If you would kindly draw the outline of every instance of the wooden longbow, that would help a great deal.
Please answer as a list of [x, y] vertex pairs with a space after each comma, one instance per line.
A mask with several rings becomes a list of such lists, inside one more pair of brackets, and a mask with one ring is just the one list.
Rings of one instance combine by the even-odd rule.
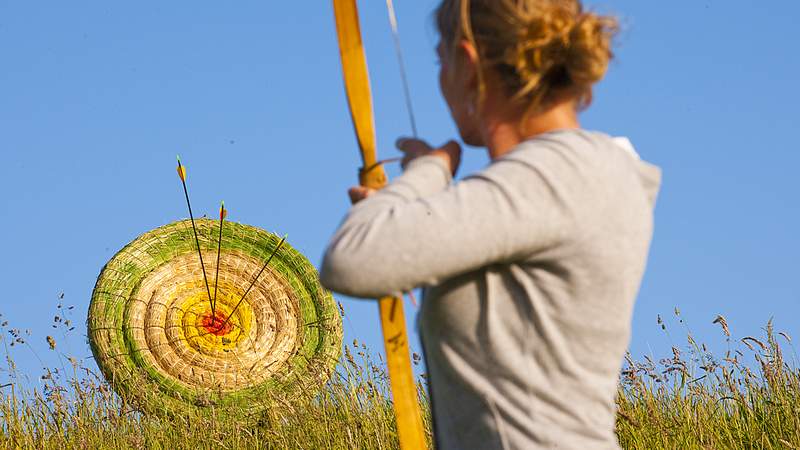
[[[363, 166], [358, 177], [362, 186], [379, 189], [386, 185], [387, 179], [384, 169], [377, 159], [376, 141], [369, 76], [360, 28], [356, 0], [333, 0], [343, 73], [350, 112], [362, 158]], [[379, 299], [380, 317], [395, 412], [400, 447], [405, 450], [422, 449], [427, 448], [416, 388], [412, 372], [402, 299], [393, 297]]]

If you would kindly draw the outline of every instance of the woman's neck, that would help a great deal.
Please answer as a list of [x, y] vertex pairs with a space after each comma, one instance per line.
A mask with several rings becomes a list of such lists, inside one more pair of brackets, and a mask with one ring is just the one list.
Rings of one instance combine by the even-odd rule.
[[[491, 159], [493, 160], [506, 154], [522, 142], [541, 134], [562, 129], [576, 129], [580, 128], [574, 101], [564, 101], [556, 104], [544, 111], [530, 116], [521, 125], [517, 113], [511, 117], [505, 117], [498, 115], [486, 114], [487, 120], [485, 120], [482, 129], [483, 138]], [[498, 109], [501, 111], [509, 109]]]

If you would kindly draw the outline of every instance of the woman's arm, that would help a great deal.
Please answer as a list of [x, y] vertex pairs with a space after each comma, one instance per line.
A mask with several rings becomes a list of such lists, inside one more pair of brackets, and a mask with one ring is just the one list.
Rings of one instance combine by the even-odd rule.
[[[434, 156], [424, 156], [409, 163], [406, 172], [386, 188], [370, 196], [353, 207], [333, 237], [326, 251], [321, 269], [321, 279], [324, 285], [332, 290], [356, 297], [373, 298], [396, 294], [492, 264], [514, 261], [528, 256], [538, 250], [557, 244], [568, 231], [571, 216], [564, 200], [556, 193], [561, 190], [552, 167], [547, 171], [547, 150], [536, 150], [545, 157], [539, 158], [543, 164], [510, 157], [496, 161], [485, 170], [454, 184], [446, 162]], [[550, 156], [556, 164], [564, 164], [563, 158]]]

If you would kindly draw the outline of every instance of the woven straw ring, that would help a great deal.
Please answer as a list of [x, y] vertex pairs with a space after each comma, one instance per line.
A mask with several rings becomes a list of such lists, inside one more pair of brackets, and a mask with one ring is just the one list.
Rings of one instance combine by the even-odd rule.
[[200, 219], [195, 221], [211, 292], [217, 291], [213, 317], [190, 220], [175, 222], [144, 234], [119, 251], [102, 270], [93, 293], [88, 318], [89, 341], [96, 361], [106, 378], [121, 395], [148, 413], [174, 415], [205, 414], [211, 409], [249, 415], [258, 414], [277, 393], [291, 396], [293, 392], [316, 392], [328, 379], [340, 354], [342, 337], [341, 318], [331, 294], [320, 286], [316, 270], [306, 258], [287, 244], [283, 243], [237, 309], [237, 304], [279, 244], [279, 238], [261, 229], [228, 221], [223, 229], [218, 276], [216, 259], [219, 225], [215, 220]]

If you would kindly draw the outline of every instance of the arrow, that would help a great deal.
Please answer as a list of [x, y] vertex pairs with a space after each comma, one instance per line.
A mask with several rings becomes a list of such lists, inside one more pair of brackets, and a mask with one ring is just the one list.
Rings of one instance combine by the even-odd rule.
[[227, 215], [227, 211], [225, 208], [224, 201], [221, 202], [219, 217], [220, 217], [219, 231], [218, 248], [217, 260], [216, 262], [215, 287], [213, 299], [211, 307], [212, 310], [211, 317], [215, 317], [215, 309], [217, 297], [218, 285], [218, 279], [220, 263], [220, 259], [222, 239], [222, 235], [224, 220]]
[[187, 204], [198, 253], [205, 284], [207, 291], [209, 304], [213, 309], [213, 304], [210, 291], [203, 260], [202, 253], [200, 248], [198, 235], [189, 198], [189, 196], [186, 181], [187, 173], [186, 168], [182, 165], [179, 155], [177, 158], [178, 162], [177, 171], [181, 180]]
[[271, 254], [264, 265], [252, 281], [250, 285], [240, 299], [226, 319], [220, 327], [222, 330], [244, 300], [246, 296], [250, 291], [260, 276], [264, 271], [267, 267], [275, 255], [284, 243], [288, 235], [284, 235], [284, 236], [276, 247]]

